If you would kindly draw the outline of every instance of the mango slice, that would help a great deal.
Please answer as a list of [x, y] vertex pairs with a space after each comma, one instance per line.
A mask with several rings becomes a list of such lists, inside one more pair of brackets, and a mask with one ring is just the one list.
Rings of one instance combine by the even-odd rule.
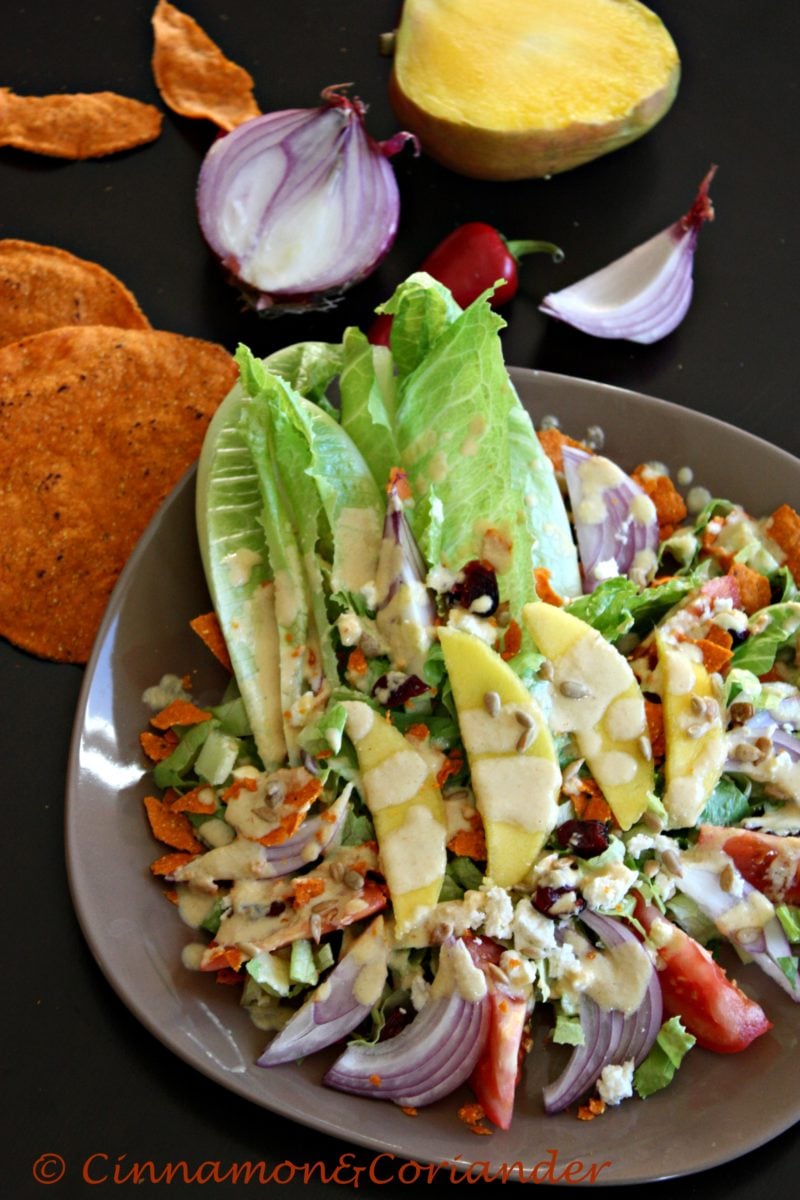
[[556, 731], [573, 733], [579, 749], [622, 829], [629, 829], [647, 808], [647, 796], [654, 786], [652, 751], [647, 733], [643, 696], [630, 666], [623, 656], [592, 627], [562, 609], [539, 601], [523, 608], [523, 620], [539, 650], [551, 661], [553, 668], [553, 710], [550, 716], [551, 727]]
[[364, 797], [371, 814], [378, 842], [382, 867], [390, 892], [398, 935], [417, 924], [438, 900], [444, 877], [446, 862], [446, 821], [444, 803], [429, 762], [413, 748], [400, 731], [364, 702], [346, 701], [347, 715], [346, 731], [355, 748], [361, 773]]
[[702, 662], [693, 658], [689, 646], [682, 648], [669, 644], [665, 638], [657, 639], [666, 750], [664, 767], [665, 789], [663, 800], [668, 815], [670, 828], [683, 828], [695, 825], [718, 781], [726, 758], [725, 740], [721, 716], [709, 675]]
[[448, 168], [470, 177], [499, 180], [540, 177], [565, 171], [626, 144], [648, 132], [668, 112], [677, 91], [681, 71], [676, 47], [658, 16], [636, 0], [405, 0], [397, 33], [389, 94], [399, 122], [419, 137], [423, 150]]
[[487, 874], [496, 884], [507, 888], [519, 882], [531, 867], [555, 823], [561, 778], [554, 745], [543, 713], [518, 676], [498, 654], [477, 636], [449, 627], [441, 627], [439, 636], [458, 714], [460, 730], [468, 758], [477, 807], [483, 819], [487, 849]]

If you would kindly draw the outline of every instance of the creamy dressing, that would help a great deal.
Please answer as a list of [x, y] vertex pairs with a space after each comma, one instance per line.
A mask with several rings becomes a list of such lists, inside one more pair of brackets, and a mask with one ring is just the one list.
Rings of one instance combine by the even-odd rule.
[[381, 544], [382, 528], [377, 512], [372, 508], [344, 507], [339, 514], [334, 532], [334, 543], [337, 549], [331, 580], [331, 588], [335, 591], [341, 590], [356, 593], [374, 578]]
[[241, 587], [246, 585], [249, 581], [254, 567], [261, 564], [262, 556], [259, 552], [247, 547], [243, 547], [225, 556], [222, 560], [222, 565], [226, 568], [229, 582], [232, 587]]
[[[597, 631], [591, 629], [580, 637], [554, 661], [554, 679], [551, 727], [555, 732], [580, 732], [593, 729], [598, 723], [609, 705], [630, 687], [630, 677], [628, 663], [617, 653], [609, 654], [609, 645]], [[574, 699], [565, 695], [561, 686], [573, 681], [585, 682], [589, 694]]]
[[518, 826], [528, 832], [548, 833], [554, 824], [557, 808], [555, 799], [560, 779], [560, 773], [556, 764], [542, 757], [518, 754], [513, 756], [486, 756], [473, 764], [472, 773], [474, 786], [481, 799], [481, 809], [485, 822], [504, 822]]
[[420, 754], [410, 748], [397, 752], [363, 773], [363, 782], [370, 811], [374, 813], [411, 800], [418, 793], [429, 774], [428, 764]]
[[632, 741], [642, 735], [645, 730], [645, 714], [643, 698], [637, 690], [637, 695], [629, 696], [622, 696], [611, 703], [606, 711], [603, 721], [604, 728], [609, 737], [616, 742]]
[[457, 994], [469, 1002], [475, 1002], [481, 999], [487, 992], [486, 978], [482, 970], [473, 964], [471, 957], [462, 942], [458, 941], [452, 944], [443, 945], [440, 952], [438, 970], [431, 988], [431, 998], [444, 998]]
[[409, 893], [434, 883], [443, 876], [446, 863], [446, 857], [442, 827], [426, 805], [414, 804], [409, 806], [402, 824], [384, 835], [381, 841], [380, 854], [390, 891], [394, 896]]
[[459, 724], [463, 740], [471, 755], [514, 753], [523, 730], [515, 715], [517, 711], [524, 710], [535, 721], [531, 706], [519, 705], [504, 705], [494, 717], [483, 708], [476, 708], [459, 713]]

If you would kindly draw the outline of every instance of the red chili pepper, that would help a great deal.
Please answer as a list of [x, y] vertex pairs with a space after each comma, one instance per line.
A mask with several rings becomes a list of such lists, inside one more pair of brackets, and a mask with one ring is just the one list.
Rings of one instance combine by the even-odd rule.
[[[503, 279], [504, 285], [495, 292], [489, 303], [496, 308], [509, 302], [518, 290], [518, 259], [526, 253], [549, 252], [557, 262], [563, 257], [561, 250], [551, 243], [542, 241], [507, 241], [493, 226], [480, 222], [470, 222], [457, 228], [436, 247], [423, 262], [420, 268], [448, 287], [457, 303], [463, 308], [467, 306], [498, 281]], [[392, 315], [382, 314], [377, 317], [368, 334], [370, 343], [388, 345], [392, 322]]]

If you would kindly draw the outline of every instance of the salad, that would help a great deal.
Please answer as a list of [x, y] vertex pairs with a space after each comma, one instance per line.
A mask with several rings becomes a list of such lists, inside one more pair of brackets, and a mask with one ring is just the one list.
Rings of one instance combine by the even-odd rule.
[[390, 349], [349, 328], [340, 344], [302, 343], [261, 360], [239, 348], [240, 380], [211, 422], [198, 469], [196, 525], [214, 609], [195, 626], [231, 673], [219, 705], [201, 709], [174, 675], [144, 696], [156, 714], [142, 740], [159, 794], [145, 798], [153, 834], [170, 848], [151, 865], [193, 934], [183, 964], [241, 987], [241, 1002], [268, 1038], [258, 1064], [265, 1069], [329, 1050], [319, 1069], [325, 1086], [418, 1109], [468, 1083], [476, 1099], [461, 1110], [468, 1123], [508, 1128], [531, 1039], [532, 1022], [563, 1050], [563, 1071], [543, 1089], [543, 1111], [592, 1115], [667, 1086], [687, 1053], [741, 1052], [771, 1029], [769, 1013], [737, 985], [731, 963], [752, 963], [795, 1000], [800, 999], [796, 945], [800, 940], [800, 592], [800, 517], [787, 505], [760, 519], [695, 487], [686, 501], [657, 462], [626, 472], [603, 455], [601, 430], [570, 438], [551, 420], [536, 433], [510, 382], [499, 345], [500, 319], [483, 296], [463, 312], [444, 287], [422, 272], [407, 279], [383, 309], [393, 317]]

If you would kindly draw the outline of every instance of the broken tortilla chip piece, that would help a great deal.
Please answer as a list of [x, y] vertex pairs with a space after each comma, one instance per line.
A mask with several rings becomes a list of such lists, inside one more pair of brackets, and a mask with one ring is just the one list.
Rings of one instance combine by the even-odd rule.
[[49, 156], [78, 160], [100, 157], [131, 149], [155, 140], [161, 132], [162, 114], [155, 106], [111, 92], [57, 94], [42, 96], [19, 96], [8, 88], [0, 88], [0, 145]]
[[232, 664], [226, 642], [216, 612], [212, 611], [198, 616], [190, 621], [190, 627], [200, 638], [212, 654], [228, 671], [232, 674]]
[[132, 293], [113, 275], [98, 264], [77, 257], [62, 249], [15, 239], [0, 240], [0, 346], [49, 329], [73, 325], [108, 325], [121, 328], [146, 329], [151, 326]]
[[262, 113], [253, 96], [253, 79], [246, 70], [229, 60], [193, 19], [165, 0], [160, 0], [152, 16], [154, 39], [152, 66], [157, 86], [165, 103], [177, 114], [188, 117], [209, 119], [227, 132]]
[[111, 590], [128, 556], [160, 504], [198, 456], [209, 420], [238, 377], [234, 360], [223, 347], [200, 340], [152, 330], [120, 330], [102, 325], [50, 330], [0, 348], [0, 561], [0, 634], [27, 651], [58, 661], [85, 663]]

